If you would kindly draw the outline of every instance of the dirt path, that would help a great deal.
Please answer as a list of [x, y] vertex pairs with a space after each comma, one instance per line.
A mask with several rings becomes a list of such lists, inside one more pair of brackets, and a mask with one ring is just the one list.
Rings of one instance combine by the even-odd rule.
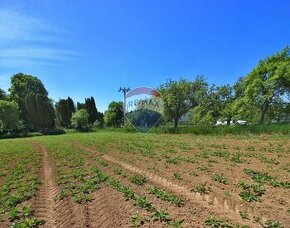
[[58, 187], [54, 181], [54, 173], [53, 164], [50, 158], [48, 149], [44, 145], [37, 144], [36, 146], [39, 151], [43, 154], [41, 176], [40, 174], [42, 183], [36, 196], [36, 199], [34, 203], [35, 213], [36, 217], [45, 221], [44, 227], [80, 227], [76, 219], [79, 215], [78, 214], [78, 210], [74, 207], [73, 203], [67, 200], [56, 201], [56, 198], [59, 193]]
[[[222, 203], [218, 201], [217, 197], [210, 195], [200, 195], [202, 194], [192, 192], [184, 186], [180, 186], [173, 183], [166, 179], [151, 173], [147, 171], [142, 170], [127, 163], [120, 161], [109, 155], [105, 154], [106, 155], [102, 155], [102, 158], [114, 164], [122, 167], [126, 170], [130, 172], [147, 176], [150, 182], [158, 186], [162, 187], [179, 195], [193, 202], [197, 203], [201, 206], [208, 209], [221, 216], [230, 220], [238, 223], [250, 225], [250, 227], [261, 227], [254, 223], [248, 221], [244, 221], [241, 217], [239, 212], [238, 205], [230, 205], [225, 199]], [[84, 145], [78, 142], [75, 142], [74, 145], [81, 149], [94, 153], [98, 154], [99, 153], [94, 147]], [[213, 204], [209, 205], [210, 202], [213, 202]]]

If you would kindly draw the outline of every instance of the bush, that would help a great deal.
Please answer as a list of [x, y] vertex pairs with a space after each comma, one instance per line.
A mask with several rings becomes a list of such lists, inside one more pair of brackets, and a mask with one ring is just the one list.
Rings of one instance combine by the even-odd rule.
[[178, 127], [180, 128], [175, 129], [172, 127], [161, 127], [152, 129], [150, 132], [155, 133], [187, 133], [199, 135], [222, 135], [231, 134], [235, 135], [244, 134], [279, 134], [290, 134], [290, 124], [272, 124], [270, 125], [257, 125], [237, 126], [239, 125], [231, 126], [185, 126], [187, 125]]
[[79, 110], [72, 115], [71, 121], [71, 125], [72, 125], [74, 129], [81, 131], [88, 131], [90, 128], [90, 124], [89, 126], [88, 119], [89, 115], [87, 111], [84, 109], [80, 109], [82, 110]]
[[42, 136], [44, 135], [40, 132], [30, 132], [32, 133], [28, 133], [28, 137]]
[[58, 129], [56, 128], [54, 129], [47, 129], [41, 130], [41, 133], [44, 135], [58, 135], [67, 133], [62, 129]]

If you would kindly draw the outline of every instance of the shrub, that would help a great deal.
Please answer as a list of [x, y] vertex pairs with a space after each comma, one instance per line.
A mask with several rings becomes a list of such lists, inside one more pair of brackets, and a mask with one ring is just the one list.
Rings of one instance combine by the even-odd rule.
[[81, 131], [88, 131], [90, 127], [88, 121], [89, 114], [88, 113], [85, 109], [80, 109], [82, 110], [79, 110], [73, 114], [71, 120], [71, 124], [74, 128], [75, 129]]

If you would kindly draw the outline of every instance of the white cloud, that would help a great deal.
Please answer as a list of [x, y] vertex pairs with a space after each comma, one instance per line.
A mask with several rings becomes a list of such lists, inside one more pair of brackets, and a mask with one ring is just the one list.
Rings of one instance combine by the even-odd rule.
[[29, 42], [36, 41], [48, 41], [55, 38], [47, 33], [54, 32], [52, 27], [47, 24], [49, 23], [42, 21], [44, 20], [39, 19], [29, 16], [23, 14], [12, 10], [0, 10], [0, 43], [10, 43], [16, 41], [25, 41]]
[[72, 56], [77, 54], [76, 52], [63, 50], [48, 48], [44, 48], [24, 47], [26, 48], [12, 49], [2, 49], [0, 53], [0, 62], [2, 58], [3, 59], [20, 59], [39, 60], [65, 60], [71, 57]]
[[42, 61], [50, 61], [49, 65], [54, 63], [59, 64], [60, 61], [65, 61], [77, 55], [79, 53], [54, 47], [55, 45], [60, 46], [65, 39], [60, 36], [64, 34], [54, 26], [50, 25], [47, 21], [20, 13], [14, 10], [0, 9], [0, 67], [25, 66], [28, 62], [30, 65], [35, 64], [42, 63]]

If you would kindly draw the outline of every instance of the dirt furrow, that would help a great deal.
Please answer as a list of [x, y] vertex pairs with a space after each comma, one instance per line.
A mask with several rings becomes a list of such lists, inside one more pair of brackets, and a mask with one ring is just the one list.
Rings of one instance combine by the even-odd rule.
[[43, 145], [37, 143], [37, 149], [43, 154], [41, 175], [40, 176], [42, 184], [41, 184], [34, 203], [35, 215], [36, 217], [45, 221], [44, 227], [58, 227], [80, 227], [76, 221], [77, 215], [77, 211], [73, 211], [73, 205], [67, 200], [63, 200], [59, 201], [55, 200], [59, 193], [58, 187], [54, 181], [54, 175], [53, 164], [49, 155], [48, 149]]
[[111, 219], [114, 215], [108, 206], [107, 192], [106, 194], [107, 189], [106, 188], [102, 188], [97, 191], [98, 192], [93, 193], [93, 196], [94, 200], [88, 204], [87, 225], [92, 228], [97, 227], [102, 227], [106, 228], [113, 227], [113, 224], [111, 223]]

